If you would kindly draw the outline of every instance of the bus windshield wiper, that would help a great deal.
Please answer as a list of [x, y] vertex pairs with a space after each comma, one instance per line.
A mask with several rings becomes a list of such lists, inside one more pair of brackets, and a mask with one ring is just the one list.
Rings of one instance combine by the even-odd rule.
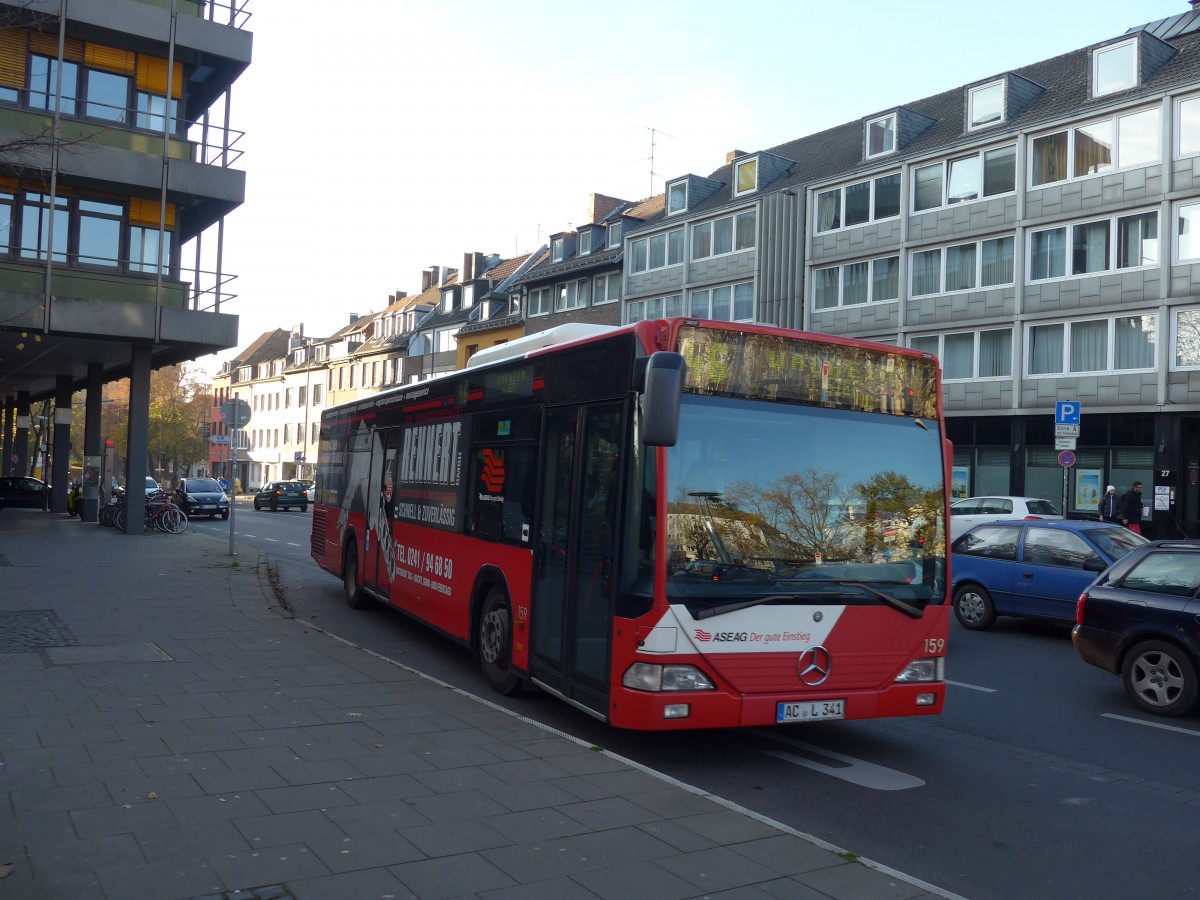
[[828, 591], [816, 592], [809, 592], [765, 595], [742, 601], [736, 601], [705, 609], [692, 613], [693, 619], [699, 620], [734, 612], [744, 609], [777, 601], [823, 599], [836, 599], [836, 594]]
[[923, 609], [891, 595], [868, 584], [860, 581], [838, 580], [837, 584], [856, 587], [868, 592], [883, 600], [892, 607], [914, 619], [923, 618]]
[[[800, 593], [777, 594], [767, 595], [747, 600], [732, 602], [693, 613], [693, 618], [697, 620], [738, 611], [771, 602], [784, 600], [838, 599], [835, 593], [828, 592], [809, 591]], [[924, 610], [861, 581], [830, 579], [822, 583], [858, 588], [879, 598], [895, 609], [910, 617], [917, 619], [922, 618]]]

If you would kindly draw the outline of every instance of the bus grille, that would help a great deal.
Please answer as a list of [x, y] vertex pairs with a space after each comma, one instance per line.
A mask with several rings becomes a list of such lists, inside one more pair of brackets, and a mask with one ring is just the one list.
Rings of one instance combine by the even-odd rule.
[[747, 694], [777, 692], [816, 691], [827, 694], [831, 691], [873, 689], [886, 686], [909, 654], [904, 651], [889, 651], [881, 649], [869, 652], [843, 651], [833, 654], [829, 679], [818, 687], [807, 687], [799, 678], [798, 665], [799, 653], [761, 653], [732, 656], [717, 654], [707, 656], [705, 661], [737, 690]]
[[323, 557], [325, 544], [327, 521], [326, 510], [319, 508], [314, 511], [311, 538], [311, 552], [313, 556], [319, 558]]

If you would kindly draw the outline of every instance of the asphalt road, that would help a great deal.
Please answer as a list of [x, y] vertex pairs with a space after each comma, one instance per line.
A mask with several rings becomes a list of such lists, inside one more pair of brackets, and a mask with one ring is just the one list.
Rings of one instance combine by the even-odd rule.
[[[1143, 715], [1126, 699], [1118, 678], [1081, 663], [1071, 646], [1068, 628], [1003, 619], [989, 632], [975, 633], [953, 626], [947, 670], [952, 687], [942, 717], [801, 725], [759, 730], [643, 734], [612, 729], [542, 693], [504, 699], [489, 692], [476, 665], [461, 648], [385, 608], [354, 612], [345, 606], [339, 581], [318, 569], [307, 554], [311, 513], [255, 511], [240, 502], [235, 513], [238, 539], [261, 547], [273, 558], [293, 612], [330, 632], [799, 829], [971, 899], [1200, 897], [1200, 765], [1200, 715], [1173, 720]], [[198, 521], [192, 527], [227, 535], [229, 523]]]

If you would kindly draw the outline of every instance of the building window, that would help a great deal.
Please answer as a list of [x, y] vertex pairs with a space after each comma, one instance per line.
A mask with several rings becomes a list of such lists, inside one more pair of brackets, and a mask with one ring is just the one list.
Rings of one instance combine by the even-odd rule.
[[568, 282], [557, 286], [557, 298], [555, 311], [560, 312], [584, 307], [589, 305], [591, 280], [587, 279]]
[[687, 180], [668, 185], [667, 192], [667, 214], [670, 215], [685, 211], [687, 208]]
[[[1093, 274], [1114, 270], [1153, 266], [1158, 264], [1158, 212], [1143, 212], [1030, 232], [1029, 281]], [[1070, 265], [1067, 264], [1068, 233], [1070, 242]]]
[[817, 193], [815, 230], [819, 233], [895, 217], [900, 214], [900, 196], [901, 176], [898, 171], [872, 179]]
[[1173, 369], [1200, 369], [1200, 307], [1189, 309], [1178, 309], [1174, 311], [1173, 342]]
[[1092, 95], [1097, 98], [1137, 86], [1137, 38], [1096, 50], [1092, 57]]
[[53, 208], [53, 249], [50, 248], [51, 203], [49, 195], [38, 193], [25, 193], [21, 216], [20, 255], [24, 258], [45, 261], [51, 251], [54, 261], [66, 263], [70, 220], [69, 204], [65, 197], [55, 197]]
[[899, 256], [893, 256], [813, 270], [813, 308], [818, 310], [898, 299]]
[[913, 169], [913, 212], [920, 212], [1015, 191], [1015, 145], [1007, 145], [945, 162], [939, 162]]
[[734, 196], [739, 196], [743, 194], [755, 191], [757, 187], [757, 157], [735, 163], [735, 187]]
[[692, 260], [698, 260], [741, 250], [753, 249], [755, 245], [756, 212], [751, 210], [746, 212], [698, 224], [692, 227]]
[[577, 256], [583, 256], [590, 253], [591, 245], [591, 231], [584, 230], [579, 232], [577, 238]]
[[630, 272], [634, 274], [673, 265], [677, 265], [683, 263], [683, 238], [684, 232], [682, 228], [668, 232], [657, 234], [650, 237], [631, 241], [630, 250]]
[[126, 123], [128, 119], [129, 93], [130, 79], [124, 75], [87, 69], [86, 76], [87, 99], [85, 107], [85, 116], [92, 118], [121, 123]]
[[939, 358], [942, 368], [943, 380], [972, 380], [982, 378], [1010, 378], [1012, 373], [1012, 328], [1001, 328], [913, 338], [910, 343], [913, 348], [935, 353]]
[[15, 194], [5, 191], [0, 191], [0, 255], [9, 255], [12, 251], [12, 232], [13, 214], [15, 207]]
[[160, 264], [165, 272], [170, 268], [170, 249], [172, 233], [168, 231], [161, 232], [157, 229], [138, 225], [130, 225], [129, 271], [156, 274]]
[[1027, 372], [1030, 376], [1117, 372], [1133, 370], [1151, 371], [1156, 367], [1157, 317], [1153, 314], [1120, 316], [1071, 322], [1028, 326]]
[[552, 239], [551, 250], [551, 262], [558, 262], [564, 260], [565, 248], [565, 238], [560, 237]]
[[968, 131], [1004, 122], [1005, 102], [1005, 81], [998, 81], [993, 83], [968, 89]]
[[723, 321], [753, 321], [754, 313], [753, 282], [741, 282], [741, 283], [691, 291], [688, 298], [688, 316]]
[[1031, 187], [1160, 162], [1160, 110], [1156, 107], [1138, 112], [1106, 119], [1031, 139]]
[[[28, 104], [31, 108], [49, 110], [53, 111], [59, 75], [59, 65], [56, 59], [35, 54], [30, 57]], [[78, 68], [77, 63], [66, 61], [62, 64], [62, 97], [57, 110], [65, 115], [75, 116], [76, 112], [76, 102], [78, 91]]]
[[1013, 239], [1010, 235], [977, 243], [969, 243], [914, 252], [911, 259], [911, 277], [910, 292], [913, 297], [1013, 284]]
[[78, 202], [79, 213], [78, 264], [88, 266], [118, 267], [120, 256], [121, 230], [124, 207], [120, 204], [81, 199]]
[[620, 222], [614, 222], [609, 225], [607, 229], [607, 244], [608, 248], [614, 248], [620, 246], [622, 238], [622, 228]]
[[1186, 156], [1200, 153], [1200, 96], [1196, 96], [1179, 100], [1176, 105], [1176, 143], [1175, 152], [1177, 156]]
[[866, 157], [870, 159], [894, 152], [896, 148], [896, 114], [893, 113], [870, 120], [866, 124]]
[[620, 299], [621, 278], [618, 273], [595, 276], [593, 286], [593, 306], [616, 301]]
[[547, 315], [550, 311], [551, 288], [546, 287], [529, 291], [529, 300], [527, 314], [531, 316]]
[[150, 130], [159, 133], [163, 132], [166, 124], [166, 116], [170, 116], [170, 123], [169, 132], [174, 133], [178, 117], [178, 101], [174, 99], [170, 100], [169, 108], [165, 97], [139, 90], [136, 95], [136, 127], [141, 129]]
[[667, 317], [676, 317], [682, 315], [682, 296], [678, 294], [673, 294], [668, 296], [630, 302], [626, 307], [626, 322], [630, 323]]

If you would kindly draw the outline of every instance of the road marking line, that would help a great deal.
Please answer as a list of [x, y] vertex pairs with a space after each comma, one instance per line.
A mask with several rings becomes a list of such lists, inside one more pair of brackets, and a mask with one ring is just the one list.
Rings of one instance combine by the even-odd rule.
[[1200, 737], [1200, 731], [1180, 727], [1157, 722], [1153, 722], [1111, 713], [1100, 714], [1104, 717], [1154, 728], [1176, 732], [1193, 736]]
[[287, 546], [301, 548], [303, 545], [297, 543], [291, 542], [287, 542]]
[[873, 763], [793, 739], [775, 735], [755, 728], [751, 732], [767, 739], [792, 746], [806, 755], [800, 756], [785, 752], [768, 750], [763, 752], [770, 756], [871, 789], [891, 791], [915, 788], [925, 785], [923, 779]]
[[983, 692], [997, 692], [998, 689], [994, 689], [986, 687], [965, 683], [955, 681], [947, 680], [946, 684]]

